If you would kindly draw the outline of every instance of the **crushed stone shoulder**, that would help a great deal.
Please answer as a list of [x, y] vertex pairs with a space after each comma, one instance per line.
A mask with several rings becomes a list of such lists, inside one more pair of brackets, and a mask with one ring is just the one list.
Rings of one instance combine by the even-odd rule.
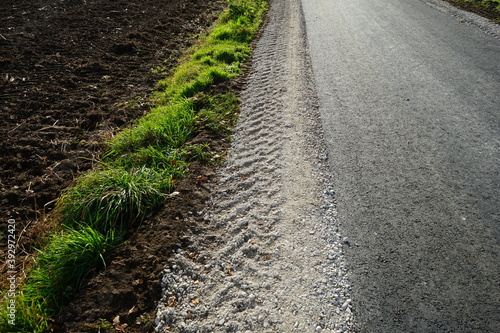
[[211, 200], [204, 212], [193, 212], [201, 221], [198, 230], [194, 230], [188, 246], [177, 251], [162, 274], [162, 293], [155, 322], [157, 332], [348, 332], [353, 325], [348, 274], [343, 254], [343, 246], [348, 246], [348, 240], [341, 236], [336, 218], [334, 194], [329, 183], [327, 154], [324, 150], [323, 137], [309, 56], [300, 0], [273, 0], [270, 6], [267, 24], [255, 48], [252, 72], [242, 96], [242, 110], [226, 165], [221, 172]]
[[496, 39], [500, 39], [500, 25], [488, 19], [477, 14], [460, 9], [443, 0], [421, 0], [431, 6], [447, 14], [455, 17], [462, 22], [475, 26], [484, 32], [496, 38]]

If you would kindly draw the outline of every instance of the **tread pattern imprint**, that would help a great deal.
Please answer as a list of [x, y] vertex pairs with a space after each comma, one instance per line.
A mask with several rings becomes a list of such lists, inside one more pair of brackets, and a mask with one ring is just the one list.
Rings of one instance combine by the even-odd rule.
[[348, 239], [340, 236], [331, 182], [328, 177], [328, 159], [324, 147], [322, 131], [300, 0], [272, 0], [270, 6], [267, 22], [255, 47], [252, 70], [242, 97], [241, 115], [232, 140], [232, 147], [225, 166], [220, 172], [211, 201], [203, 212], [193, 212], [203, 221], [196, 232], [189, 236], [190, 243], [187, 248], [178, 249], [162, 274], [162, 293], [155, 322], [157, 332], [349, 332], [352, 325], [348, 273], [341, 248], [348, 245]]

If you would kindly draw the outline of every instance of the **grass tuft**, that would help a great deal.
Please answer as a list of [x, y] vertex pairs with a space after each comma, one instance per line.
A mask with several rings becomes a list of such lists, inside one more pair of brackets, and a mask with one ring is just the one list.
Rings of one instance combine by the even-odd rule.
[[106, 156], [110, 159], [116, 158], [124, 153], [131, 152], [150, 146], [156, 146], [160, 145], [165, 147], [174, 148], [182, 146], [193, 134], [194, 118], [194, 111], [192, 101], [185, 99], [177, 99], [170, 104], [158, 106], [145, 116], [136, 122], [135, 126], [124, 130], [115, 137], [109, 144], [110, 149]]
[[[28, 297], [22, 291], [15, 296], [17, 297], [8, 300], [4, 299], [2, 303], [2, 309], [7, 312], [1, 312], [0, 321], [0, 328], [1, 332], [47, 332], [49, 325], [46, 319], [48, 317], [46, 303], [41, 299], [35, 299], [32, 297]], [[10, 313], [9, 308], [12, 304], [15, 308], [15, 312]], [[10, 324], [8, 320], [12, 318], [15, 318], [14, 325]], [[15, 317], [8, 317], [7, 313], [11, 314]], [[11, 303], [12, 300], [16, 303]]]
[[2, 313], [0, 320], [0, 328], [6, 332], [45, 332], [48, 328], [47, 318], [53, 317], [57, 312], [83, 284], [87, 275], [92, 270], [106, 265], [104, 258], [105, 253], [118, 245], [122, 239], [112, 231], [105, 235], [88, 226], [80, 226], [78, 230], [68, 228], [53, 234], [49, 243], [40, 253], [36, 260], [32, 271], [21, 292], [10, 300], [6, 300], [5, 309], [10, 301], [14, 299], [16, 308], [14, 328], [8, 322], [7, 317]]
[[162, 173], [150, 168], [143, 167], [136, 169], [127, 170], [120, 168], [115, 168], [91, 172], [80, 178], [80, 182], [73, 188], [64, 193], [60, 200], [56, 209], [62, 223], [68, 226], [77, 226], [82, 222], [100, 231], [105, 233], [115, 230], [124, 232], [142, 219], [155, 208], [159, 207], [163, 203], [164, 193], [169, 191], [172, 187], [172, 174]]
[[52, 235], [52, 241], [41, 251], [35, 263], [35, 267], [24, 288], [24, 294], [26, 298], [45, 305], [47, 314], [52, 315], [68, 301], [75, 291], [81, 287], [89, 271], [94, 268], [105, 267], [104, 253], [119, 244], [121, 237], [115, 237], [115, 232], [111, 231], [106, 234], [101, 233], [92, 227], [88, 226], [80, 226], [78, 230], [68, 228]]

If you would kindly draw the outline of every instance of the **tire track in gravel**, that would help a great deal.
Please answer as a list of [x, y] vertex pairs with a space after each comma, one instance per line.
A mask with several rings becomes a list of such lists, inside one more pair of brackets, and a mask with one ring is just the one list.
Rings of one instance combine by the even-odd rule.
[[194, 230], [188, 246], [179, 249], [163, 273], [162, 284], [163, 290], [155, 324], [157, 332], [241, 332], [248, 331], [271, 332], [347, 332], [352, 325], [348, 279], [341, 247], [349, 243], [339, 235], [333, 195], [327, 176], [327, 163], [308, 51], [300, 0], [271, 0], [267, 25], [254, 51], [253, 68], [246, 88], [242, 95], [242, 111], [232, 144], [232, 152], [214, 190], [212, 201], [205, 212], [196, 212], [197, 218], [203, 217], [198, 230]]

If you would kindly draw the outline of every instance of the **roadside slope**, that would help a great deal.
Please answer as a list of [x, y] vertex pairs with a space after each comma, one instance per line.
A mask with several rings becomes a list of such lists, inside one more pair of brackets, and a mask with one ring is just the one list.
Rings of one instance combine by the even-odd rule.
[[242, 98], [242, 112], [233, 140], [232, 152], [216, 186], [212, 203], [205, 211], [195, 213], [193, 219], [203, 217], [188, 246], [180, 248], [164, 272], [162, 280], [163, 296], [156, 317], [157, 331], [188, 332], [242, 332], [249, 330], [264, 332], [308, 332], [328, 329], [337, 332], [347, 332], [351, 321], [349, 289], [331, 191], [327, 187], [326, 169], [321, 128], [319, 122], [301, 11], [300, 1], [275, 0], [271, 4], [268, 23], [256, 47], [253, 59], [253, 70]]

